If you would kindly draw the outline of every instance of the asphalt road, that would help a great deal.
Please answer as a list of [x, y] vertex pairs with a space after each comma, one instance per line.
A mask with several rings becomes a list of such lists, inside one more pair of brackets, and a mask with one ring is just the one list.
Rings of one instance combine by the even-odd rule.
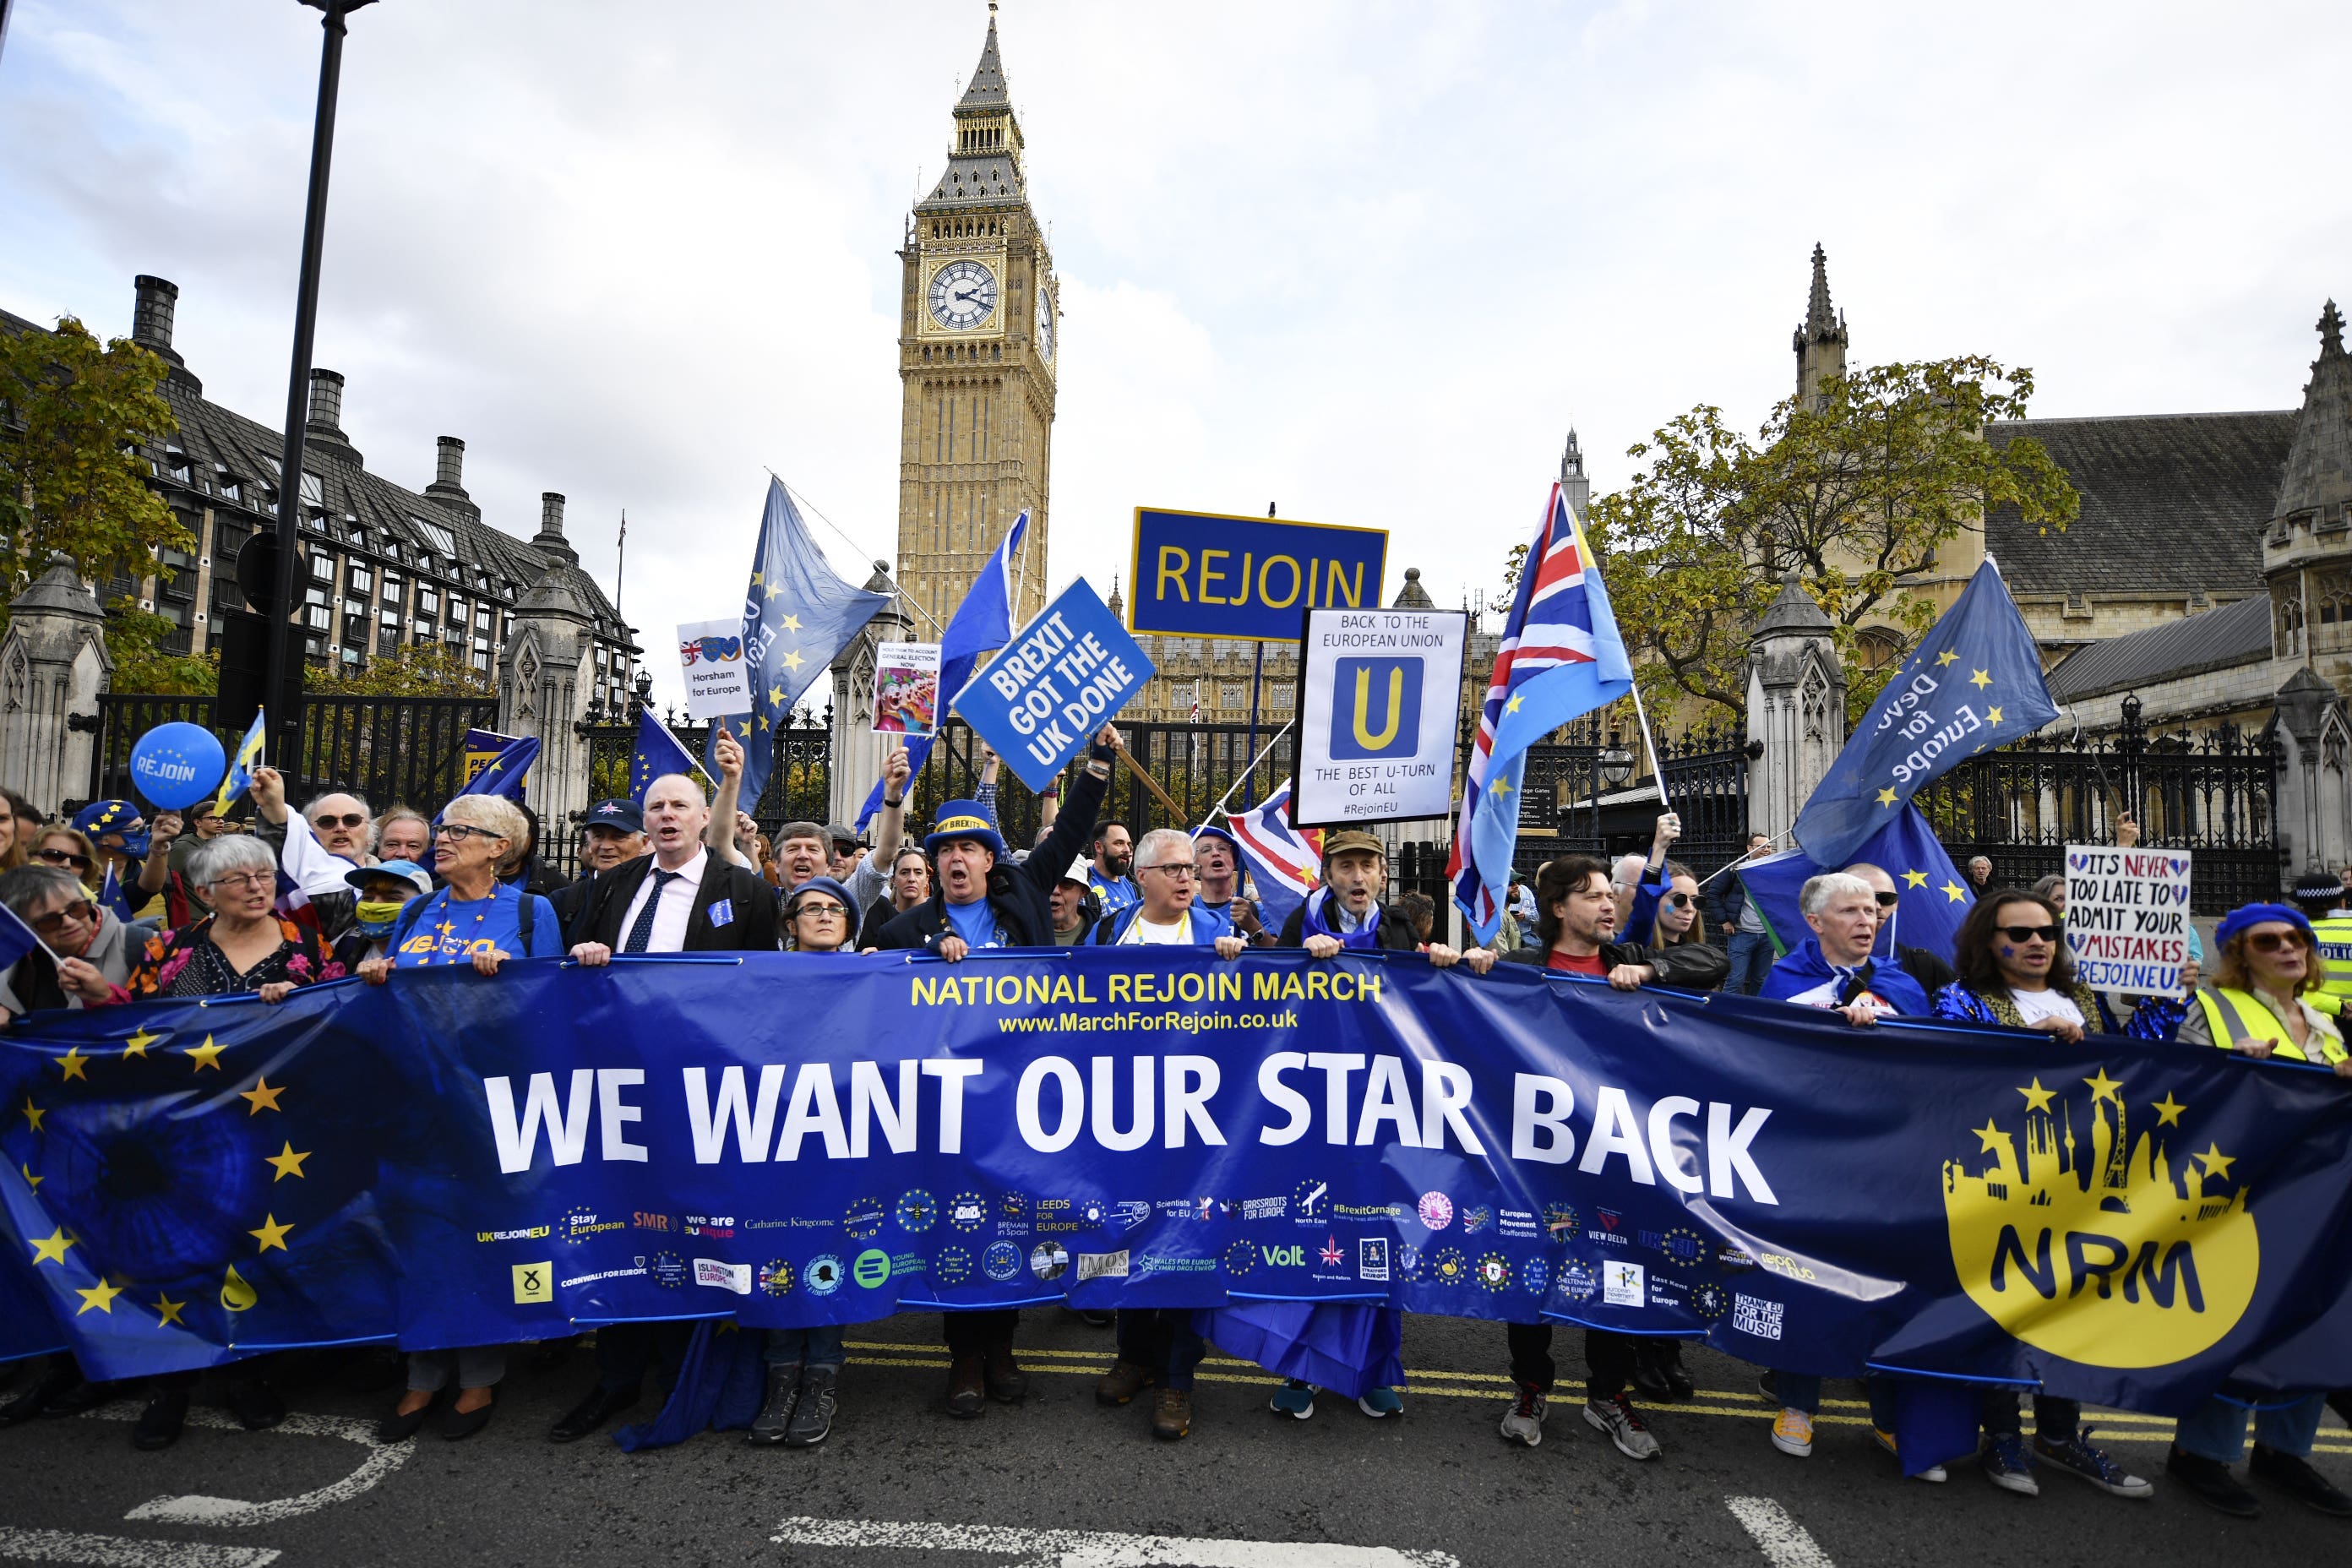
[[[316, 1385], [289, 1390], [297, 1415], [282, 1429], [253, 1435], [203, 1409], [173, 1450], [144, 1456], [127, 1444], [135, 1404], [0, 1432], [0, 1561], [89, 1562], [142, 1568], [350, 1563], [804, 1563], [830, 1568], [981, 1568], [1016, 1563], [1099, 1568], [1190, 1563], [1249, 1568], [1503, 1568], [1569, 1552], [1623, 1563], [1966, 1564], [2343, 1561], [2352, 1530], [2271, 1494], [2260, 1521], [2225, 1521], [2160, 1477], [2168, 1425], [2145, 1416], [2095, 1417], [2110, 1449], [2158, 1485], [2154, 1500], [2128, 1503], [2058, 1476], [2032, 1500], [1995, 1490], [1968, 1464], [1941, 1487], [1903, 1480], [1870, 1441], [1855, 1386], [1832, 1384], [1810, 1459], [1777, 1454], [1751, 1369], [1698, 1348], [1687, 1353], [1700, 1395], [1654, 1415], [1663, 1459], [1629, 1463], [1581, 1422], [1574, 1399], [1557, 1405], [1540, 1448], [1507, 1447], [1495, 1430], [1507, 1396], [1498, 1328], [1416, 1317], [1406, 1331], [1411, 1380], [1403, 1418], [1376, 1423], [1328, 1394], [1303, 1424], [1269, 1413], [1265, 1373], [1218, 1356], [1203, 1366], [1192, 1436], [1175, 1445], [1151, 1441], [1146, 1399], [1115, 1411], [1093, 1404], [1093, 1379], [1109, 1359], [1109, 1334], [1057, 1311], [1031, 1310], [1024, 1334], [1036, 1386], [1028, 1402], [961, 1424], [937, 1413], [946, 1367], [932, 1318], [904, 1318], [853, 1331], [843, 1408], [830, 1440], [814, 1450], [750, 1449], [735, 1433], [632, 1457], [600, 1437], [556, 1448], [543, 1433], [593, 1377], [588, 1354], [541, 1370], [518, 1354], [495, 1422], [477, 1438], [376, 1448], [365, 1434], [392, 1396]], [[2340, 1484], [2352, 1485], [2352, 1435], [2330, 1414], [2315, 1461]]]

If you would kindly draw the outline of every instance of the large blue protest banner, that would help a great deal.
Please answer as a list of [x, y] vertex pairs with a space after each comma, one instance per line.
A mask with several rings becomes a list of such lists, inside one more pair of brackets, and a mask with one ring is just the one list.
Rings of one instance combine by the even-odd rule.
[[1090, 737], [1146, 686], [1157, 668], [1081, 577], [1018, 632], [960, 693], [950, 694], [954, 708], [1004, 759], [1032, 789], [1044, 789], [1087, 743]]
[[1633, 993], [1510, 965], [1481, 978], [1410, 955], [1086, 951], [935, 958], [732, 955], [403, 973], [380, 989], [345, 981], [283, 1003], [152, 1004], [36, 1016], [0, 1042], [0, 1257], [48, 1317], [0, 1325], [18, 1352], [67, 1336], [95, 1377], [194, 1366], [279, 1346], [383, 1336], [419, 1348], [544, 1338], [610, 1320], [727, 1316], [751, 1327], [871, 1321], [892, 1312], [1045, 1301], [1202, 1307], [1251, 1299], [1381, 1301], [1426, 1312], [1693, 1336], [1760, 1363], [1841, 1376], [1885, 1368], [2039, 1382], [2054, 1394], [2174, 1410], [2221, 1386], [2246, 1394], [2352, 1385], [2352, 1093], [2326, 1072], [2194, 1047], [1895, 1024], [1856, 1032], [1832, 1016], [1745, 998]]
[[1137, 632], [1294, 643], [1306, 608], [1369, 608], [1381, 604], [1387, 532], [1380, 530], [1138, 507], [1129, 579], [1129, 626]]

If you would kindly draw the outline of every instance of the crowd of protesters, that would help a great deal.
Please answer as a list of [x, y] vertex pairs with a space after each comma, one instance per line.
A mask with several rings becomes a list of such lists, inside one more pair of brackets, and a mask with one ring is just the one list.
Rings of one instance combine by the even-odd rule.
[[[458, 795], [433, 817], [338, 791], [290, 813], [279, 775], [257, 770], [249, 826], [207, 804], [149, 819], [131, 801], [99, 801], [49, 824], [22, 798], [0, 793], [0, 900], [46, 944], [0, 974], [5, 1014], [248, 993], [277, 1004], [299, 987], [345, 977], [398, 985], [403, 970], [462, 963], [492, 979], [513, 959], [564, 956], [592, 968], [620, 955], [725, 951], [829, 954], [917, 949], [953, 964], [979, 949], [1192, 945], [1233, 961], [1252, 948], [1291, 948], [1319, 963], [1350, 951], [1413, 953], [1477, 977], [1502, 963], [1633, 990], [1722, 991], [1832, 1012], [1855, 1029], [1908, 1017], [2040, 1033], [2071, 1044], [2092, 1033], [2191, 1043], [2352, 1072], [2338, 1013], [2352, 986], [2352, 871], [2300, 884], [2291, 902], [2249, 904], [2219, 923], [2208, 984], [2192, 962], [2183, 995], [2138, 998], [2126, 1016], [2076, 978], [2065, 939], [2063, 879], [2001, 888], [1980, 856], [1966, 868], [1973, 904], [1948, 952], [1882, 942], [1900, 897], [1887, 870], [1864, 863], [1811, 877], [1798, 899], [1804, 932], [1774, 930], [1743, 873], [1774, 848], [1758, 833], [1742, 859], [1704, 882], [1673, 856], [1680, 821], [1662, 814], [1647, 855], [1559, 857], [1507, 887], [1496, 939], [1462, 951], [1440, 940], [1436, 904], [1420, 892], [1391, 898], [1386, 847], [1361, 830], [1327, 834], [1318, 884], [1276, 931], [1262, 921], [1235, 838], [1222, 826], [1132, 832], [1102, 816], [1118, 738], [1107, 725], [1025, 852], [1009, 847], [995, 814], [993, 754], [971, 799], [942, 802], [919, 845], [905, 837], [908, 757], [891, 753], [870, 843], [848, 827], [793, 821], [767, 834], [738, 809], [742, 753], [721, 731], [716, 799], [681, 774], [654, 780], [640, 800], [606, 799], [584, 814], [577, 881], [549, 869], [530, 810], [499, 795]], [[1255, 1331], [1236, 1310], [1120, 1310], [1098, 1403], [1125, 1406], [1150, 1389], [1152, 1435], [1174, 1441], [1192, 1430], [1193, 1374], [1213, 1338]], [[1983, 1394], [1978, 1462], [1992, 1485], [2027, 1496], [2057, 1473], [2126, 1499], [2155, 1490], [2095, 1445], [2074, 1402], [2035, 1395], [2030, 1441], [2013, 1388]], [[1582, 1419], [1629, 1459], [1654, 1459], [1662, 1447], [1642, 1406], [1694, 1395], [1677, 1341], [1587, 1328]], [[492, 1420], [507, 1346], [411, 1352], [378, 1439], [469, 1436]], [[751, 1443], [808, 1447], [829, 1434], [846, 1355], [840, 1328], [771, 1331]], [[597, 1331], [594, 1383], [547, 1433], [565, 1444], [602, 1429], [677, 1372], [685, 1325], [622, 1322]], [[1015, 1310], [946, 1313], [946, 1414], [967, 1420], [1026, 1395]], [[2219, 1397], [2179, 1422], [2165, 1468], [2196, 1497], [2228, 1514], [2252, 1515], [2260, 1500], [2232, 1469], [2246, 1449], [2247, 1408]], [[2250, 1476], [2323, 1512], [2352, 1517], [2352, 1501], [2308, 1464], [2325, 1394], [2253, 1412]], [[1539, 1445], [1557, 1374], [1550, 1322], [1507, 1324], [1504, 1348], [1515, 1390], [1498, 1430], [1510, 1443]], [[1377, 1347], [1349, 1394], [1369, 1418], [1402, 1412], [1401, 1313], [1334, 1304], [1354, 1342]], [[119, 1394], [57, 1357], [0, 1407], [0, 1425], [86, 1409]], [[1800, 1458], [1812, 1452], [1822, 1379], [1784, 1369], [1762, 1372], [1775, 1449]], [[247, 1426], [275, 1426], [287, 1413], [260, 1356], [227, 1369], [222, 1399]], [[181, 1434], [195, 1375], [151, 1379], [133, 1445], [161, 1449]], [[289, 906], [289, 839], [348, 869]], [[1895, 1379], [1868, 1379], [1873, 1438], [1897, 1459]], [[1287, 1377], [1269, 1405], [1297, 1420], [1313, 1415], [1318, 1386]], [[1943, 1481], [1944, 1466], [1912, 1466], [1916, 1479]]]

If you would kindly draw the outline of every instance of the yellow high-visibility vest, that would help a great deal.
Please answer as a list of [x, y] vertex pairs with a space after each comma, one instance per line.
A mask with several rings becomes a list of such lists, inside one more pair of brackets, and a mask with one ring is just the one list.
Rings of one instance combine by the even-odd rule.
[[2324, 993], [2336, 999], [2352, 998], [2352, 916], [2329, 916], [2311, 922], [2318, 942], [2316, 957], [2320, 963], [2319, 976]]
[[[2284, 1023], [2265, 1000], [2251, 993], [2231, 988], [2200, 987], [2197, 994], [2215, 1044], [2226, 1050], [2245, 1040], [2271, 1040], [2273, 1057], [2301, 1062], [2310, 1059], [2294, 1039]], [[2347, 1048], [2340, 1037], [2331, 1037], [2314, 1027], [2310, 1032], [2311, 1042], [2319, 1047], [2319, 1060], [2330, 1065], [2347, 1059]]]

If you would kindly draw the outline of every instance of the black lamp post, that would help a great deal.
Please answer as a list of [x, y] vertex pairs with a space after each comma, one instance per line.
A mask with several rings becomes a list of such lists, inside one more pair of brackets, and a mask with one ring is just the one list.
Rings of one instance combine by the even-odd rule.
[[345, 16], [373, 0], [301, 0], [323, 12], [323, 50], [315, 120], [278, 499], [274, 592], [268, 610], [271, 633], [268, 642], [267, 703], [276, 714], [272, 755], [289, 764], [300, 754], [302, 654], [293, 640], [304, 634], [294, 627], [299, 521], [302, 515], [302, 468], [315, 322]]
[[1607, 747], [1600, 752], [1598, 760], [1603, 780], [1612, 788], [1622, 787], [1632, 777], [1635, 764], [1635, 755], [1622, 744], [1621, 731], [1613, 729], [1609, 731]]

